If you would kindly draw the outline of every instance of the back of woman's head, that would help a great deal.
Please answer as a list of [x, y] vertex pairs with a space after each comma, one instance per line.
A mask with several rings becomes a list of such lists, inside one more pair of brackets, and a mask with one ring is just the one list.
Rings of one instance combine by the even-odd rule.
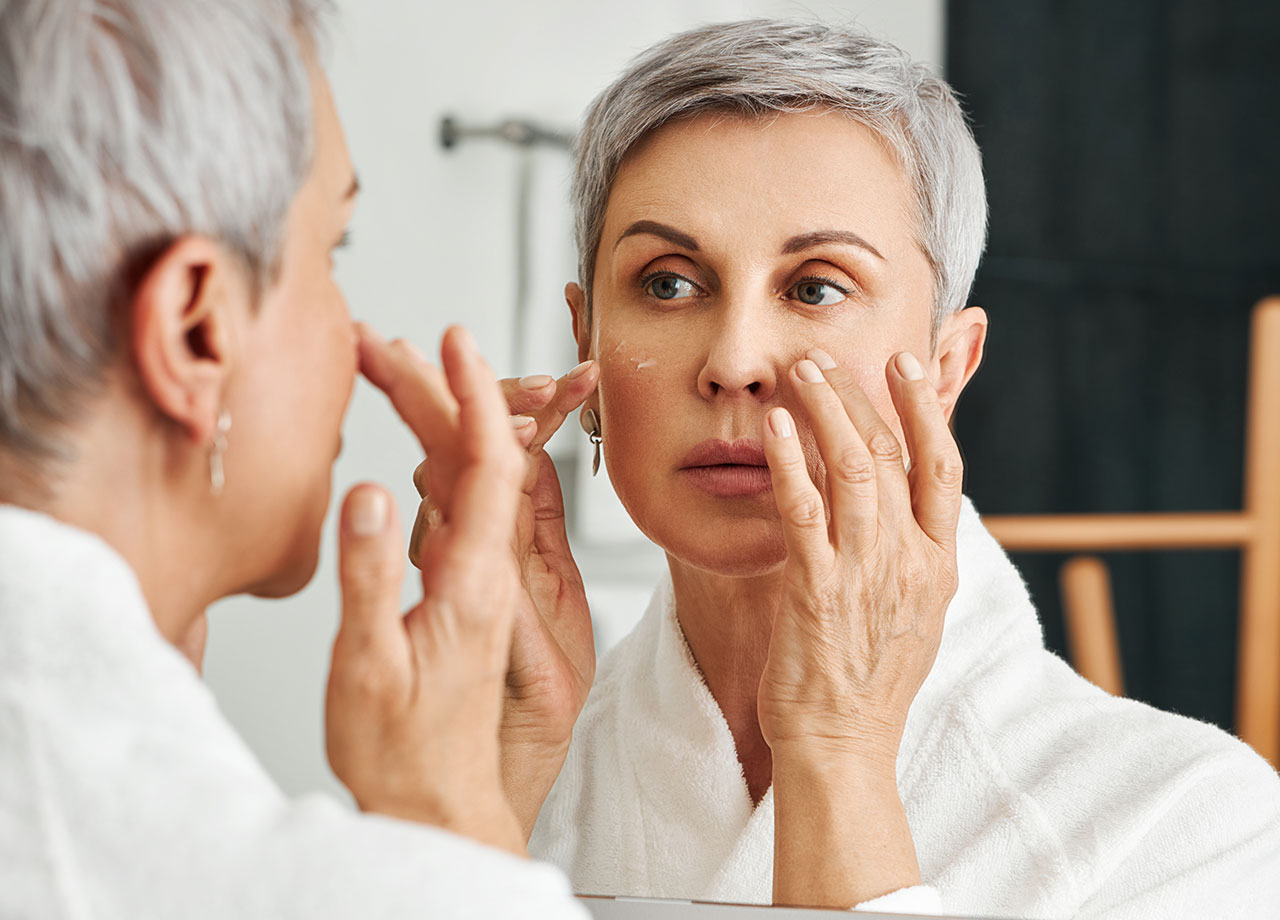
[[259, 287], [268, 281], [279, 254], [287, 211], [308, 170], [312, 141], [312, 106], [304, 49], [314, 41], [321, 0], [214, 0], [202, 3], [143, 0], [0, 0], [0, 226], [6, 228], [0, 245], [0, 449], [38, 455], [58, 452], [57, 426], [72, 421], [78, 406], [116, 355], [120, 311], [133, 276], [173, 240], [188, 233], [212, 237], [239, 257]]
[[946, 314], [964, 307], [985, 244], [987, 208], [978, 147], [951, 88], [895, 47], [853, 30], [808, 23], [754, 20], [703, 26], [668, 38], [643, 52], [589, 107], [579, 138], [573, 193], [579, 258], [579, 278], [590, 306], [594, 268], [612, 183], [629, 151], [654, 130], [675, 119], [716, 111], [766, 117], [771, 113], [834, 109], [876, 131], [895, 154], [909, 182], [914, 202], [917, 240], [934, 273], [934, 329]]

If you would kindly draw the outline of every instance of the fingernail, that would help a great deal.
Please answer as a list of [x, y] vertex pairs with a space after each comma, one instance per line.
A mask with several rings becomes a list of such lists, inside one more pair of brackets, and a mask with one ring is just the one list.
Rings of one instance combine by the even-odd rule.
[[807, 353], [807, 357], [813, 361], [821, 370], [830, 370], [837, 367], [836, 361], [827, 353], [823, 350], [818, 348], [813, 348]]
[[535, 390], [540, 389], [554, 382], [554, 378], [547, 375], [531, 375], [521, 378], [519, 381], [520, 386], [529, 390]]
[[589, 360], [582, 362], [572, 369], [567, 375], [567, 379], [574, 379], [580, 376], [584, 373], [594, 364], [594, 360]]
[[513, 429], [521, 429], [533, 423], [534, 419], [532, 417], [521, 415], [512, 415], [509, 419]]
[[770, 426], [776, 437], [783, 438], [788, 438], [793, 435], [794, 430], [789, 413], [783, 409], [774, 409], [768, 416]]
[[388, 506], [386, 495], [380, 491], [372, 489], [365, 489], [356, 493], [352, 500], [348, 518], [348, 523], [352, 534], [361, 537], [373, 536], [382, 532], [386, 525]]
[[906, 380], [915, 381], [923, 379], [925, 375], [922, 366], [916, 357], [908, 352], [903, 352], [898, 355], [896, 361], [898, 371]]
[[824, 377], [818, 366], [812, 361], [808, 359], [803, 359], [796, 366], [796, 372], [800, 379], [806, 382], [813, 383], [818, 383], [823, 381]]

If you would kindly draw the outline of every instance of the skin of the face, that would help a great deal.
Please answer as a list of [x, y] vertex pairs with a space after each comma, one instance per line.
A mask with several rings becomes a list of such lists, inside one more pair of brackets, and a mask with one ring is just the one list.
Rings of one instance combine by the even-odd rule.
[[948, 413], [980, 360], [986, 320], [975, 307], [948, 318], [932, 346], [933, 273], [917, 239], [909, 185], [893, 153], [875, 132], [837, 112], [821, 111], [756, 118], [714, 112], [668, 123], [631, 149], [611, 189], [595, 270], [591, 322], [583, 321], [584, 293], [573, 284], [567, 290], [581, 355], [598, 358], [602, 376], [591, 406], [600, 413], [608, 472], [621, 501], [642, 531], [684, 565], [725, 576], [753, 576], [775, 571], [786, 559], [778, 515], [771, 491], [740, 497], [709, 496], [682, 467], [690, 450], [708, 439], [759, 444], [767, 410], [782, 405], [795, 415], [813, 479], [821, 490], [826, 480], [810, 427], [789, 383], [789, 370], [812, 348], [821, 348], [853, 374], [885, 421], [903, 438], [885, 378], [885, 364], [900, 350], [920, 358]]
[[251, 569], [245, 572], [245, 591], [262, 596], [283, 596], [300, 590], [316, 569], [322, 527], [331, 494], [332, 467], [341, 448], [341, 424], [351, 396], [358, 365], [356, 337], [345, 298], [333, 276], [334, 252], [342, 244], [355, 202], [355, 178], [346, 142], [325, 74], [313, 66], [314, 149], [311, 170], [290, 208], [279, 276], [265, 292], [247, 324], [236, 370], [228, 382], [227, 404], [234, 418], [226, 456], [228, 488], [223, 498], [234, 503]]

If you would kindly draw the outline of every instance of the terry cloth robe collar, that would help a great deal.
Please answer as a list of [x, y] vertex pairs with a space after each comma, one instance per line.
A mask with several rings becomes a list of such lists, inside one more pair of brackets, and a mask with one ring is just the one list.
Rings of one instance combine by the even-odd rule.
[[215, 700], [189, 663], [158, 633], [132, 570], [104, 541], [39, 514], [0, 504], [0, 917], [83, 918], [181, 917], [190, 920], [380, 917], [584, 917], [559, 872], [426, 826], [353, 812], [324, 795], [288, 800], [219, 712]]

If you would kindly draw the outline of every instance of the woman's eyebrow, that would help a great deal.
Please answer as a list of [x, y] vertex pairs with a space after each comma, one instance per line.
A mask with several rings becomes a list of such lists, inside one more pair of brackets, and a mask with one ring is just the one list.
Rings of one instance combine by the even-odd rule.
[[622, 240], [630, 236], [646, 234], [659, 237], [677, 246], [692, 251], [699, 251], [699, 245], [693, 237], [668, 225], [649, 220], [641, 220], [633, 223], [622, 233], [615, 244], [615, 250]]
[[863, 249], [883, 261], [887, 261], [879, 251], [861, 236], [851, 231], [831, 230], [821, 230], [795, 236], [785, 241], [780, 254], [787, 255], [795, 254], [817, 246], [834, 243], [850, 245]]

